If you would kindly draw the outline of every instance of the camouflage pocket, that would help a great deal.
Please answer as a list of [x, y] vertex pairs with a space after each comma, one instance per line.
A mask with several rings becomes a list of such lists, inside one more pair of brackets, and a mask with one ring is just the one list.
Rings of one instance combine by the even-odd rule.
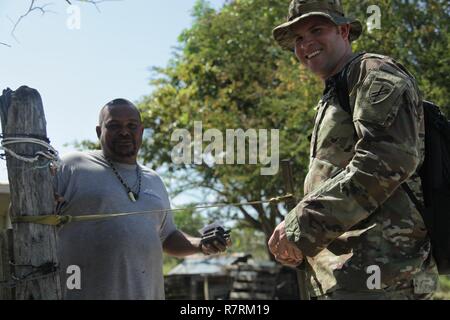
[[432, 293], [438, 290], [439, 282], [438, 276], [436, 274], [432, 273], [422, 272], [424, 273], [420, 273], [414, 277], [413, 281], [414, 285], [414, 293], [417, 294], [427, 294]]
[[402, 100], [402, 96], [407, 86], [407, 82], [401, 77], [382, 71], [375, 70], [370, 72], [359, 89], [357, 93], [353, 118], [354, 121], [363, 121], [379, 125], [383, 127], [389, 127], [393, 122], [398, 112]]
[[[305, 201], [310, 200], [314, 200], [324, 193], [328, 192], [333, 189], [335, 188], [336, 184], [339, 184], [340, 182], [347, 173], [348, 172], [344, 169], [339, 169], [328, 179], [318, 186], [311, 192], [307, 194], [304, 198]], [[341, 190], [339, 190], [339, 193], [341, 193]]]

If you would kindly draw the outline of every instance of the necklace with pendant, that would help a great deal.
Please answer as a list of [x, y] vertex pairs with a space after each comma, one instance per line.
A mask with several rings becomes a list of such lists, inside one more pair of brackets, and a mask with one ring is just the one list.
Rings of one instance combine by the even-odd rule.
[[138, 187], [137, 192], [133, 192], [132, 190], [124, 180], [115, 167], [112, 161], [108, 158], [106, 158], [107, 161], [114, 173], [126, 190], [127, 193], [129, 198], [132, 202], [136, 202], [139, 198], [139, 197], [141, 186], [142, 175], [138, 164], [136, 164], [136, 172]]

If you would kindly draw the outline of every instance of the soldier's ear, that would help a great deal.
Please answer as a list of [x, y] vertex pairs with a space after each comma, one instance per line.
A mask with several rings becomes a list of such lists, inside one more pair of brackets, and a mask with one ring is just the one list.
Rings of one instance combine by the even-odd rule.
[[100, 140], [101, 134], [101, 127], [100, 126], [96, 126], [96, 130], [97, 136]]
[[346, 24], [338, 26], [338, 32], [344, 39], [345, 40], [349, 40], [350, 30], [350, 24]]

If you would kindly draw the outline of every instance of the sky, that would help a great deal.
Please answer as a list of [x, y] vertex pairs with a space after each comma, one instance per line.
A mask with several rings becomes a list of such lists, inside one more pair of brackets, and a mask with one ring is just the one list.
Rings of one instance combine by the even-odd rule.
[[[23, 85], [39, 90], [42, 98], [47, 122], [47, 133], [53, 146], [62, 154], [75, 150], [73, 146], [65, 144], [86, 139], [96, 141], [95, 127], [97, 123], [99, 110], [108, 101], [120, 97], [135, 101], [152, 92], [149, 82], [151, 74], [150, 68], [154, 66], [165, 66], [171, 57], [177, 42], [177, 38], [183, 29], [189, 28], [192, 22], [191, 11], [196, 0], [122, 0], [106, 1], [99, 4], [100, 12], [90, 3], [78, 4], [70, 10], [65, 0], [36, 0], [37, 4], [53, 3], [45, 9], [52, 11], [42, 15], [37, 11], [33, 12], [21, 21], [14, 34], [16, 39], [11, 36], [14, 21], [27, 11], [31, 0], [0, 0], [0, 41], [12, 46], [0, 46], [0, 91], [8, 87], [14, 90]], [[7, 182], [6, 161], [0, 161], [0, 182]], [[209, 0], [210, 4], [215, 8], [220, 8], [225, 0]]]

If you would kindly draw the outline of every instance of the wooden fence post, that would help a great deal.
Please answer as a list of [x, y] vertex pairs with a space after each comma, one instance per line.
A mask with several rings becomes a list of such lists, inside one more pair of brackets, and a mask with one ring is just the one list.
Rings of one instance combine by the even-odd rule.
[[[12, 235], [12, 230], [0, 230], [0, 282], [4, 283], [6, 284], [10, 278], [9, 255], [9, 247], [10, 241], [8, 241], [8, 237]], [[12, 290], [5, 286], [0, 286], [0, 300], [12, 300]]]
[[[295, 198], [295, 191], [293, 176], [292, 167], [292, 162], [288, 159], [282, 160], [282, 164], [283, 176], [285, 184], [286, 192], [294, 195], [294, 197], [286, 201], [287, 207], [289, 211], [295, 209], [297, 202]], [[297, 267], [296, 271], [297, 281], [299, 292], [299, 296], [301, 300], [311, 300], [310, 295], [308, 291], [307, 284], [308, 279], [307, 270], [307, 262], [306, 257], [304, 261], [301, 265]]]
[[[57, 239], [55, 227], [27, 223], [13, 224], [13, 243], [6, 247], [12, 248], [9, 256], [13, 263], [10, 270], [11, 276], [17, 277], [16, 285], [12, 292], [12, 299], [23, 300], [27, 299], [38, 300], [58, 300], [62, 298], [59, 272], [54, 267], [58, 265], [57, 254]], [[43, 160], [33, 163], [27, 163], [7, 154], [7, 162], [11, 204], [11, 218], [19, 216], [35, 216], [52, 214], [54, 207], [52, 177], [47, 161]], [[18, 137], [30, 136], [43, 138], [47, 136], [45, 117], [41, 97], [36, 90], [23, 86], [16, 91], [6, 90], [1, 98], [0, 111], [4, 137]], [[28, 143], [21, 143], [8, 146], [11, 150], [20, 155], [33, 156], [39, 151], [47, 151], [44, 146]]]

